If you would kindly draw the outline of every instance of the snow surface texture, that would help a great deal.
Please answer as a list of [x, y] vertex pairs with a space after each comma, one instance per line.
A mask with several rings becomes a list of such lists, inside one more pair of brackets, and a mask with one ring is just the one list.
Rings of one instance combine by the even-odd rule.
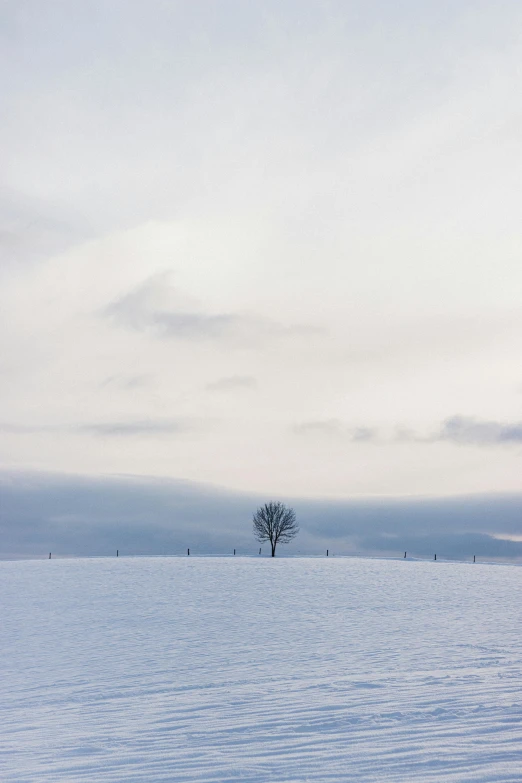
[[3, 782], [112, 781], [338, 781], [457, 782], [522, 781], [522, 653], [520, 644], [522, 569], [513, 566], [350, 559], [188, 558], [50, 560], [0, 563], [0, 590], [2, 601], [0, 713], [0, 778]]

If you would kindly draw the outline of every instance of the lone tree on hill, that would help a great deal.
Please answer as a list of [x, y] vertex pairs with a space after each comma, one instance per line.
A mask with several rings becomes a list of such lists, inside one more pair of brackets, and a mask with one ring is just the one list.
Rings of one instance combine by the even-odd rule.
[[253, 516], [253, 531], [255, 536], [260, 543], [269, 541], [271, 545], [271, 555], [275, 558], [275, 551], [278, 543], [288, 543], [299, 533], [299, 527], [296, 521], [296, 515], [293, 509], [280, 502], [271, 502], [259, 508]]

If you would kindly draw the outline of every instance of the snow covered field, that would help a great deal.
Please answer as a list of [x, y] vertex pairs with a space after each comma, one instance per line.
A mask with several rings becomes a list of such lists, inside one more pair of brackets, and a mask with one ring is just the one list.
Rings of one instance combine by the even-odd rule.
[[328, 558], [190, 558], [97, 559], [1, 562], [0, 778], [3, 782], [146, 781], [386, 781], [406, 782], [522, 781], [522, 569], [514, 566]]

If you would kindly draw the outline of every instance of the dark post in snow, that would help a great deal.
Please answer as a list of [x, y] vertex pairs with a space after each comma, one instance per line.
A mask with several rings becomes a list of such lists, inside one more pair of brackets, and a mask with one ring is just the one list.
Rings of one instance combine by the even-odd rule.
[[236, 554], [236, 549], [234, 549], [234, 557]]
[[259, 550], [259, 555], [261, 555], [261, 547]]
[[434, 558], [435, 562], [437, 558], [437, 557], [435, 553]]
[[190, 556], [190, 550], [188, 547], [187, 552], [187, 556]]
[[406, 559], [407, 552], [405, 550], [404, 555], [404, 559]]
[[119, 550], [117, 550], [117, 557], [119, 557]]
[[476, 561], [476, 557], [474, 554], [473, 559], [474, 564]]
[[327, 558], [329, 555], [329, 551], [327, 548], [326, 553]]
[[49, 559], [51, 559], [51, 553], [49, 553]]

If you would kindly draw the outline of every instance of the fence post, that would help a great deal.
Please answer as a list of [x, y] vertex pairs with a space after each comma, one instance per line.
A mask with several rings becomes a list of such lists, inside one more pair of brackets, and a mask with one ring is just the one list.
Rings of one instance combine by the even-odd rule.
[[117, 557], [119, 557], [119, 550], [117, 550]]
[[405, 559], [407, 554], [405, 550], [404, 555], [404, 559]]
[[434, 558], [435, 562], [437, 558], [437, 557], [435, 553]]
[[49, 553], [49, 559], [51, 559], [51, 553]]
[[259, 555], [261, 555], [261, 547], [259, 550]]
[[476, 557], [474, 554], [473, 559], [474, 564], [476, 561]]
[[234, 549], [234, 557], [236, 554], [236, 549]]
[[187, 552], [187, 556], [190, 556], [190, 550], [188, 547]]
[[329, 551], [327, 548], [326, 553], [327, 558], [329, 555]]

